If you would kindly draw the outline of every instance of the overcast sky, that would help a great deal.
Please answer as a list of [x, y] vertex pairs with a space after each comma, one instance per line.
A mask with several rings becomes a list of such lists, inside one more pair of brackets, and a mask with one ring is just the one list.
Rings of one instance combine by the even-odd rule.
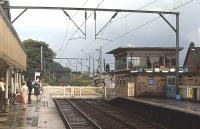
[[[102, 39], [95, 40], [94, 37], [95, 29], [94, 18], [93, 14], [87, 21], [87, 32], [86, 39], [77, 37], [84, 37], [82, 33], [79, 30], [73, 37], [72, 35], [77, 29], [75, 25], [66, 17], [62, 11], [48, 10], [28, 10], [16, 21], [13, 24], [22, 41], [30, 38], [35, 40], [44, 41], [55, 51], [58, 57], [79, 57], [88, 58], [87, 56], [81, 49], [89, 53], [93, 56], [97, 57], [97, 49], [101, 46], [103, 46], [103, 56], [109, 64], [113, 62], [113, 61], [110, 55], [105, 55], [105, 53], [117, 47], [123, 46], [150, 47], [156, 46], [165, 47], [175, 47], [175, 34], [173, 30], [160, 18], [141, 28], [134, 29], [159, 16], [154, 14], [138, 14], [134, 13], [124, 17], [122, 17], [129, 13], [120, 13], [114, 18], [109, 26], [97, 36]], [[10, 6], [50, 6], [75, 7], [89, 7], [96, 8], [99, 4], [99, 8], [109, 8], [132, 9], [154, 10], [165, 11], [170, 11], [188, 2], [189, 3], [174, 11], [180, 12], [180, 46], [185, 48], [180, 54], [180, 62], [182, 65], [188, 45], [191, 41], [195, 42], [196, 46], [200, 46], [200, 19], [199, 15], [200, 11], [200, 0], [193, 0], [191, 3], [190, 0], [102, 0], [79, 0], [10, 0]], [[114, 13], [102, 12], [97, 12], [97, 31], [99, 31], [110, 19]], [[84, 22], [84, 11], [67, 11], [68, 13], [79, 26]], [[170, 22], [175, 26], [175, 16], [166, 15]], [[12, 19], [23, 10], [11, 10]], [[69, 66], [69, 62], [61, 61], [62, 64]], [[93, 12], [87, 12], [88, 17]], [[84, 25], [80, 28], [84, 31]], [[101, 40], [106, 39], [108, 40]]]

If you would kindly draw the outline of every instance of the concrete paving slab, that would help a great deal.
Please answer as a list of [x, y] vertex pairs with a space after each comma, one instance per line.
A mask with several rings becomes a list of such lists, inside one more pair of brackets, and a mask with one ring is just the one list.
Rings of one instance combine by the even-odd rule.
[[21, 110], [22, 105], [19, 103], [14, 104], [16, 105], [10, 106], [10, 111], [11, 112], [7, 113], [0, 112], [0, 129], [65, 129], [65, 127], [61, 118], [51, 97], [48, 93], [48, 91], [47, 91], [42, 94], [41, 99], [40, 101], [36, 101], [36, 99], [32, 94], [32, 100], [31, 104], [28, 104], [26, 110]]

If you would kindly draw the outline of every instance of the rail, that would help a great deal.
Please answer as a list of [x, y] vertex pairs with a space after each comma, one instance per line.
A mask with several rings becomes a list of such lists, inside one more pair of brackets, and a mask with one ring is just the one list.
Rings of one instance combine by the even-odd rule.
[[79, 127], [78, 128], [96, 129], [101, 129], [101, 128], [95, 121], [90, 118], [75, 105], [69, 100], [59, 99], [54, 99], [55, 102], [58, 109], [60, 113], [64, 123], [65, 123], [66, 128], [70, 128], [71, 129]]

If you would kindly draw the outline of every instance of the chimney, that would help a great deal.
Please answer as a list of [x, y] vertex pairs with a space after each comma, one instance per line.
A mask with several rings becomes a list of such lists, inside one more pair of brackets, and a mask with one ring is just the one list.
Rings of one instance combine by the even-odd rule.
[[1, 5], [5, 13], [9, 20], [11, 20], [11, 18], [10, 9], [5, 7], [9, 7], [10, 6], [9, 1], [10, 0], [0, 0], [0, 7]]
[[189, 47], [190, 49], [194, 49], [195, 47], [195, 46], [194, 42], [191, 42]]

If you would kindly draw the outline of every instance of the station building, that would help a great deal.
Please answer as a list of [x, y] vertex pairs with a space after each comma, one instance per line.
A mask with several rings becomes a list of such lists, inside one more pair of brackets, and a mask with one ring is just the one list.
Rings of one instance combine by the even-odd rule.
[[191, 42], [188, 48], [185, 59], [183, 66], [184, 67], [188, 67], [189, 69], [189, 73], [182, 77], [182, 81], [181, 88], [182, 97], [185, 99], [194, 100], [200, 101], [200, 47], [195, 47], [195, 46], [194, 42]]
[[[125, 97], [130, 96], [151, 96], [160, 97], [175, 98], [177, 89], [176, 84], [176, 48], [174, 47], [120, 47], [106, 53], [109, 54], [113, 54], [115, 58], [115, 96], [123, 96]], [[180, 69], [179, 73], [180, 83], [180, 87], [178, 88], [182, 98], [187, 99], [189, 95], [188, 94], [187, 88], [180, 88], [186, 85], [190, 86], [194, 84], [200, 86], [200, 78], [198, 74], [194, 74], [190, 72], [188, 67], [183, 69]], [[200, 97], [200, 91], [197, 90], [195, 99], [200, 100], [199, 95]], [[183, 48], [179, 48], [180, 52]]]
[[[10, 18], [10, 13], [9, 9], [5, 9], [4, 7], [8, 5], [9, 5], [8, 1], [1, 1], [0, 4], [0, 78], [4, 78], [5, 87], [5, 91], [1, 93], [1, 105], [1, 110], [3, 105], [5, 111], [9, 109], [7, 108], [9, 103], [8, 96], [9, 98], [8, 93], [19, 93], [20, 85], [21, 87], [21, 82], [23, 79], [23, 73], [26, 69], [26, 54], [22, 45], [22, 43], [18, 36], [18, 35], [15, 30], [11, 23]], [[5, 103], [3, 103], [3, 100], [5, 100]]]

